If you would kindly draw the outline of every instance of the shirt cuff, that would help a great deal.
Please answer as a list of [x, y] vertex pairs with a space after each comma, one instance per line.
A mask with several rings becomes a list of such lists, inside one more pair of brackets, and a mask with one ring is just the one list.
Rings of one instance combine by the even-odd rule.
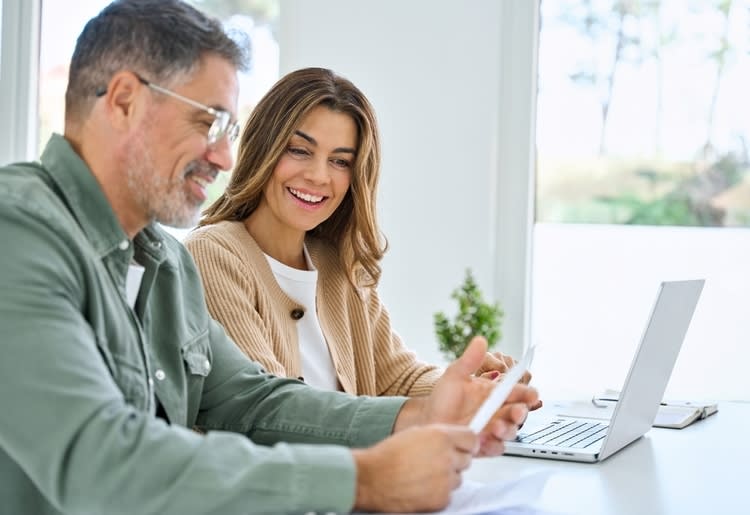
[[403, 397], [359, 397], [362, 401], [351, 421], [353, 440], [352, 445], [356, 447], [367, 447], [380, 441], [392, 434], [396, 418], [407, 399]]
[[[330, 506], [331, 512], [346, 513], [353, 509], [356, 493], [356, 466], [351, 451], [345, 447], [333, 446], [302, 446], [295, 449], [303, 455], [299, 457], [303, 465], [295, 469], [296, 483], [301, 485], [301, 498], [309, 501], [308, 506]], [[392, 434], [395, 420], [407, 399], [403, 397], [360, 397], [360, 404], [351, 421], [353, 443], [353, 447], [367, 447], [383, 440]], [[304, 456], [308, 452], [314, 452], [314, 456]], [[323, 449], [324, 457], [318, 454]]]

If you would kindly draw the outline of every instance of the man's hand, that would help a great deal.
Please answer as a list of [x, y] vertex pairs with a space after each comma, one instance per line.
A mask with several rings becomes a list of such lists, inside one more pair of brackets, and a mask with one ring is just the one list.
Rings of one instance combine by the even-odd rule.
[[436, 511], [445, 507], [450, 499], [451, 492], [461, 484], [461, 472], [469, 466], [472, 458], [479, 450], [479, 438], [466, 427], [435, 424], [407, 429], [367, 449], [352, 451], [357, 469], [357, 483], [355, 509], [367, 511], [405, 512]]
[[[394, 431], [398, 431], [410, 426], [431, 423], [443, 423], [467, 425], [483, 401], [495, 386], [494, 382], [474, 375], [485, 357], [486, 351], [486, 341], [480, 337], [475, 337], [461, 357], [450, 365], [435, 386], [430, 396], [423, 398], [411, 398], [405, 404], [396, 420]], [[535, 389], [520, 383], [515, 385], [504, 405], [496, 412], [480, 434], [481, 447], [479, 455], [500, 455], [504, 450], [503, 440], [514, 438], [518, 428], [524, 421], [529, 409], [538, 402], [538, 394]]]

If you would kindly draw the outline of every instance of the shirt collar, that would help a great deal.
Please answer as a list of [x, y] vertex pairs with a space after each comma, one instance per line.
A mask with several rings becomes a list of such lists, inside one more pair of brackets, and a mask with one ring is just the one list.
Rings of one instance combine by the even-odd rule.
[[[67, 140], [60, 134], [53, 134], [47, 144], [41, 156], [41, 163], [59, 190], [66, 204], [93, 247], [102, 257], [118, 249], [122, 250], [130, 244], [128, 238], [98, 182], [88, 166], [75, 151]], [[143, 245], [159, 260], [163, 258], [158, 229], [149, 226], [136, 236], [136, 243]]]

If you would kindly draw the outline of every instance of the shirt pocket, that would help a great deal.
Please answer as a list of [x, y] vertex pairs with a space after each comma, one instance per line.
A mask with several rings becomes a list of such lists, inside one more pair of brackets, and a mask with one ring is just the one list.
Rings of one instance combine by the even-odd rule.
[[210, 373], [211, 369], [210, 348], [208, 342], [208, 331], [195, 338], [181, 347], [181, 351], [182, 357], [189, 375], [205, 377]]

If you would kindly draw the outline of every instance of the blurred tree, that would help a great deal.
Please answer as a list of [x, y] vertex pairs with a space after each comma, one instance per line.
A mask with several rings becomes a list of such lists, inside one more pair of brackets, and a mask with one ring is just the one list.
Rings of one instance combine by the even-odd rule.
[[722, 21], [722, 32], [720, 33], [716, 48], [707, 56], [716, 63], [716, 72], [713, 78], [713, 85], [706, 125], [706, 139], [702, 151], [704, 159], [710, 158], [715, 150], [712, 143], [715, 122], [716, 108], [722, 80], [726, 70], [728, 60], [731, 56], [733, 51], [729, 41], [730, 20], [730, 16], [733, 0], [717, 0], [714, 4], [716, 11], [720, 14]]
[[[606, 135], [617, 72], [621, 64], [626, 61], [640, 62], [650, 55], [654, 56], [654, 51], [645, 49], [641, 40], [640, 25], [645, 18], [652, 17], [659, 12], [659, 0], [613, 0], [608, 7], [604, 3], [590, 0], [574, 3], [574, 8], [566, 12], [561, 18], [576, 29], [591, 42], [592, 53], [587, 60], [582, 61], [578, 69], [569, 76], [574, 82], [592, 87], [598, 94], [601, 121], [599, 143], [599, 155], [605, 154]], [[597, 50], [604, 44], [608, 44], [611, 40], [613, 44], [611, 59], [603, 60], [597, 57]]]
[[750, 167], [747, 152], [729, 152], [720, 156], [703, 170], [680, 181], [668, 174], [654, 169], [641, 169], [634, 172], [642, 179], [649, 181], [652, 185], [658, 183], [674, 183], [666, 193], [650, 200], [630, 190], [615, 196], [601, 196], [596, 199], [618, 213], [625, 213], [615, 223], [638, 225], [714, 226], [723, 226], [725, 222], [726, 210], [712, 204], [712, 199], [743, 181]]

